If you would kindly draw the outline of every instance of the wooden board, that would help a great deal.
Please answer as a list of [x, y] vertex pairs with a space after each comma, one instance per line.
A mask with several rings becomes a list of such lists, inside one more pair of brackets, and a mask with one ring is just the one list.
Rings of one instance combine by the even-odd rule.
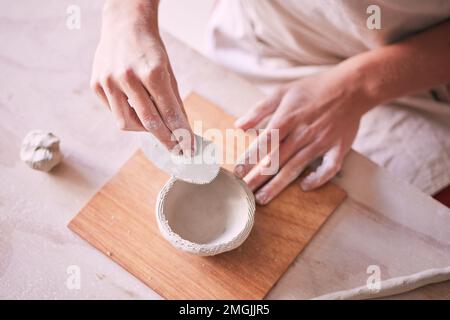
[[[169, 176], [159, 170], [138, 150], [109, 182], [103, 187], [98, 192], [70, 223], [68, 227], [142, 281], [162, 296], [169, 299], [262, 299], [282, 275], [332, 212], [345, 198], [345, 192], [337, 186], [330, 183], [316, 191], [305, 193], [301, 191], [297, 184], [293, 184], [267, 206], [257, 207], [254, 227], [247, 241], [239, 248], [233, 251], [212, 257], [200, 257], [181, 252], [174, 248], [160, 236], [156, 223], [154, 211], [156, 196]], [[232, 128], [233, 118], [212, 104], [196, 94], [192, 94], [184, 101], [190, 121], [202, 119], [205, 127]]]

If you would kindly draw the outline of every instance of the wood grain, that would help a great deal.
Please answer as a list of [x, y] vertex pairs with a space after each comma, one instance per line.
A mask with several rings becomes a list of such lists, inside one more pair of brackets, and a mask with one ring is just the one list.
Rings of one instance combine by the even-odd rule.
[[[179, 251], [160, 236], [155, 219], [154, 210], [157, 193], [169, 177], [159, 170], [138, 150], [109, 182], [103, 187], [97, 193], [69, 224], [69, 228], [142, 281], [162, 296], [169, 299], [262, 299], [282, 275], [332, 212], [344, 199], [346, 195], [342, 189], [330, 183], [316, 191], [305, 193], [295, 184], [291, 185], [267, 206], [257, 208], [254, 228], [246, 242], [239, 249], [213, 257], [200, 257]], [[205, 128], [232, 128], [233, 118], [212, 104], [196, 94], [192, 94], [184, 101], [190, 121], [202, 119]]]

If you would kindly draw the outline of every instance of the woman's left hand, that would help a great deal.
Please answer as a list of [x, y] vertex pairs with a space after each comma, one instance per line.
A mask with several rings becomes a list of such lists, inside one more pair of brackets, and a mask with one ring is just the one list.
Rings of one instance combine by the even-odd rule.
[[265, 131], [259, 135], [258, 140], [267, 139], [267, 135], [271, 129], [279, 129], [279, 148], [270, 152], [279, 152], [279, 169], [275, 175], [264, 174], [264, 167], [270, 163], [271, 153], [265, 158], [260, 159], [258, 164], [251, 164], [249, 159], [255, 159], [257, 149], [250, 148], [245, 152], [244, 161], [235, 167], [235, 174], [244, 180], [255, 194], [257, 203], [263, 205], [268, 203], [301, 174], [304, 169], [314, 160], [323, 156], [322, 163], [316, 169], [301, 180], [300, 186], [305, 191], [317, 188], [331, 179], [341, 168], [344, 158], [349, 151], [355, 138], [362, 115], [373, 106], [365, 94], [362, 85], [362, 75], [357, 72], [348, 73], [338, 66], [327, 71], [281, 86], [276, 92], [235, 122], [236, 126], [245, 130], [256, 127], [261, 121], [270, 115], [270, 119]]

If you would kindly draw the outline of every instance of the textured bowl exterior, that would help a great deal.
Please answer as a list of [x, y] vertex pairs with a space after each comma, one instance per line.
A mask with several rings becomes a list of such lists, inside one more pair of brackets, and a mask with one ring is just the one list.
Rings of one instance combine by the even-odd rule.
[[217, 244], [198, 244], [182, 238], [171, 229], [164, 212], [164, 206], [166, 197], [174, 185], [178, 181], [175, 177], [171, 177], [162, 188], [158, 195], [156, 205], [156, 219], [158, 227], [163, 237], [171, 243], [175, 247], [183, 251], [202, 256], [211, 256], [235, 249], [241, 245], [246, 240], [250, 233], [254, 223], [255, 205], [255, 200], [252, 192], [251, 192], [243, 181], [237, 178], [231, 173], [223, 169], [220, 170], [230, 178], [234, 180], [245, 192], [248, 205], [246, 221], [238, 235], [229, 240], [229, 241]]

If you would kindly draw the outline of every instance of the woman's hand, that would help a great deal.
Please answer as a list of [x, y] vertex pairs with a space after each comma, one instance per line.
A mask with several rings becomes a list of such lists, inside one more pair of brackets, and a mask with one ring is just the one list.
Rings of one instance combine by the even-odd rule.
[[172, 139], [172, 133], [177, 129], [186, 129], [191, 135], [191, 145], [178, 141], [183, 152], [191, 152], [194, 142], [192, 132], [179, 95], [176, 81], [171, 68], [165, 48], [159, 35], [157, 16], [158, 1], [144, 0], [110, 0], [105, 2], [103, 14], [101, 38], [96, 51], [92, 70], [91, 87], [110, 109], [119, 127], [124, 130], [139, 131], [148, 131], [153, 134], [170, 150], [177, 145], [177, 141]]
[[[278, 91], [235, 123], [239, 128], [246, 129], [253, 127], [267, 116], [271, 116], [267, 129], [279, 129], [280, 141], [279, 153], [280, 171], [274, 176], [261, 175], [262, 166], [270, 164], [270, 154], [255, 166], [248, 163], [248, 159], [255, 159], [255, 149], [250, 149], [246, 152], [244, 165], [238, 165], [235, 169], [236, 175], [243, 178], [255, 193], [258, 204], [266, 204], [298, 176], [311, 161], [323, 155], [323, 160], [320, 166], [301, 181], [301, 187], [305, 190], [317, 188], [333, 177], [339, 170], [345, 156], [350, 149], [358, 129], [361, 116], [374, 106], [408, 94], [424, 91], [435, 86], [450, 83], [450, 47], [447, 40], [450, 30], [450, 19], [442, 23], [394, 44], [388, 45], [362, 53], [346, 60], [328, 71], [308, 77], [281, 87]], [[264, 133], [257, 138], [262, 141], [267, 140]]]
[[[340, 169], [345, 156], [349, 151], [358, 129], [361, 116], [373, 105], [365, 98], [360, 89], [360, 77], [356, 71], [349, 74], [338, 66], [331, 70], [284, 85], [271, 96], [257, 106], [247, 114], [237, 120], [235, 126], [245, 130], [256, 127], [261, 121], [270, 115], [270, 120], [264, 132], [259, 135], [258, 140], [264, 141], [271, 129], [279, 129], [279, 148], [271, 151], [267, 157], [259, 160], [257, 165], [251, 164], [249, 159], [257, 159], [256, 148], [250, 148], [245, 152], [243, 164], [235, 166], [235, 174], [239, 177], [243, 178], [255, 195], [257, 203], [263, 205], [268, 203], [301, 174], [304, 169], [313, 161], [319, 157], [323, 156], [323, 160], [320, 166], [301, 180], [300, 185], [303, 190], [309, 190], [319, 187], [332, 178]], [[265, 166], [269, 165], [274, 152], [279, 152], [279, 171], [273, 176], [262, 174]]]

